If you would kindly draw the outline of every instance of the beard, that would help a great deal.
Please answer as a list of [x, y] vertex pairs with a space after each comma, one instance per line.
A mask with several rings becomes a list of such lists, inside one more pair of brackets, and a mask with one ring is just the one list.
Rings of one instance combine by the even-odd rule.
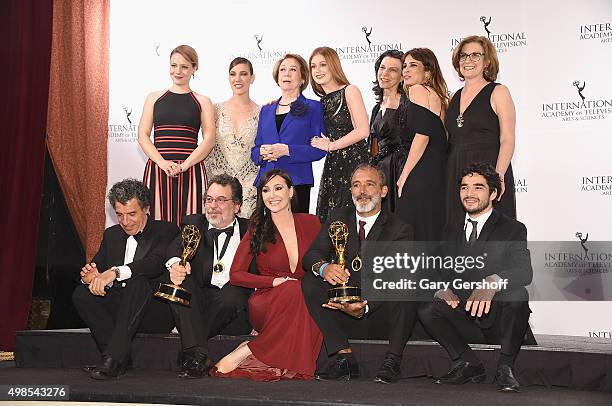
[[[362, 194], [356, 197], [353, 195], [352, 199], [358, 213], [360, 214], [369, 212], [375, 209], [380, 203], [382, 199], [381, 195], [377, 194], [372, 196]], [[358, 199], [363, 197], [371, 199], [368, 202], [361, 204]]]
[[205, 211], [205, 216], [209, 224], [214, 227], [218, 229], [221, 224], [222, 220], [222, 214], [220, 213], [209, 213], [209, 211]]
[[479, 201], [476, 207], [471, 208], [467, 208], [465, 204], [462, 199], [462, 206], [463, 208], [466, 212], [467, 213], [471, 215], [479, 214], [483, 212], [488, 209], [489, 205], [489, 201], [488, 200], [484, 201]]

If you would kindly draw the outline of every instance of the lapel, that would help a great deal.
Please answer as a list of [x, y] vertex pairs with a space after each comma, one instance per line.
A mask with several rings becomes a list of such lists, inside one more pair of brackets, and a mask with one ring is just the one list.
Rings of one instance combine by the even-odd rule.
[[388, 219], [388, 215], [383, 208], [380, 213], [374, 224], [372, 226], [366, 238], [366, 241], [379, 241], [380, 235], [384, 230], [385, 225]]
[[236, 217], [238, 222], [239, 227], [239, 231], [241, 239], [242, 239], [248, 230], [249, 222], [248, 220], [240, 217]]
[[141, 238], [139, 238], [140, 241], [138, 242], [134, 256], [133, 261], [136, 261], [144, 258], [149, 251], [153, 243], [154, 235], [153, 229], [154, 229], [153, 223], [154, 219], [148, 218], [144, 229], [143, 229]]
[[[280, 140], [280, 137], [296, 118], [289, 112], [281, 125], [280, 132], [276, 132], [279, 136], [279, 143], [284, 143], [289, 144], [285, 138], [284, 142]], [[274, 109], [273, 112], [275, 120], [276, 110], [278, 105], [280, 101], [280, 97], [273, 105]], [[296, 100], [300, 100], [302, 103], [307, 104], [304, 96], [301, 93]], [[274, 128], [276, 129], [276, 125]]]
[[208, 232], [209, 224], [204, 215], [202, 215], [201, 220], [200, 230], [203, 235], [199, 246], [196, 255], [201, 262], [202, 270], [202, 274], [204, 283], [210, 283], [210, 279], [212, 274], [212, 270], [214, 251], [214, 247], [212, 239]]
[[349, 230], [349, 235], [346, 250], [345, 258], [348, 263], [357, 255], [359, 248], [359, 239], [358, 235], [355, 210], [351, 210], [348, 219], [346, 219], [347, 226]]
[[482, 245], [485, 242], [489, 240], [491, 234], [494, 230], [499, 219], [500, 215], [494, 208], [491, 215], [484, 225], [478, 237], [477, 241], [478, 245]]

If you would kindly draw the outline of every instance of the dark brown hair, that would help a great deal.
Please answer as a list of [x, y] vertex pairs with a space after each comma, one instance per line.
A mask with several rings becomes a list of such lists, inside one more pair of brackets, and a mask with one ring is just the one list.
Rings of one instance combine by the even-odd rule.
[[409, 55], [416, 60], [422, 63], [426, 72], [430, 72], [431, 76], [429, 81], [423, 84], [432, 88], [436, 94], [440, 99], [442, 106], [442, 112], [445, 113], [448, 107], [448, 89], [437, 59], [434, 53], [429, 48], [415, 48], [405, 52], [404, 59]]
[[230, 63], [229, 67], [228, 72], [230, 71], [236, 66], [240, 64], [245, 64], [248, 66], [250, 74], [253, 75], [253, 73], [254, 73], [252, 64], [248, 59], [241, 57], [235, 57]]
[[[283, 178], [289, 189], [293, 186], [292, 179], [288, 173], [281, 169], [274, 169], [267, 172], [260, 178], [257, 189], [257, 197], [256, 206], [250, 220], [250, 226], [252, 233], [250, 244], [250, 252], [253, 256], [266, 251], [268, 243], [276, 243], [276, 238], [271, 214], [265, 205], [262, 194], [263, 187], [273, 178], [276, 176]], [[291, 205], [293, 208], [294, 198], [291, 198]]]

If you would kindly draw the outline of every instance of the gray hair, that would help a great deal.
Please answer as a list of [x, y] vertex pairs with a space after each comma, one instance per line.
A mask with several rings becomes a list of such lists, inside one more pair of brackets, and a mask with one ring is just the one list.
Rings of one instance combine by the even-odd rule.
[[110, 204], [114, 209], [116, 202], [126, 205], [128, 201], [134, 198], [137, 200], [141, 209], [145, 209], [150, 207], [150, 190], [140, 181], [132, 178], [128, 178], [114, 184], [109, 191], [108, 198]]
[[371, 163], [361, 163], [354, 169], [351, 175], [351, 182], [353, 177], [353, 176], [358, 170], [371, 169], [375, 170], [378, 174], [380, 179], [381, 184], [381, 188], [383, 186], [387, 186], [387, 183], [385, 173], [377, 166]]

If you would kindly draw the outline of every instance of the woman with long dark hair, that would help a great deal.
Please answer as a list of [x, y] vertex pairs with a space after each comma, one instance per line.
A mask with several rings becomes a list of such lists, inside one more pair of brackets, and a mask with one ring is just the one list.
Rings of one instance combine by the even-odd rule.
[[389, 182], [389, 187], [397, 190], [397, 201], [394, 212], [413, 226], [415, 239], [419, 241], [432, 241], [439, 240], [444, 226], [445, 196], [445, 176], [447, 141], [445, 129], [442, 121], [448, 105], [447, 88], [435, 54], [427, 48], [414, 48], [405, 53], [402, 74], [404, 87], [407, 97], [405, 112], [405, 125], [403, 136], [409, 140], [410, 144], [407, 154], [399, 169], [399, 175], [394, 183]]
[[[264, 174], [259, 181], [256, 207], [247, 233], [239, 245], [230, 273], [230, 284], [256, 289], [249, 299], [249, 319], [254, 329], [259, 332], [254, 340], [241, 343], [235, 350], [219, 361], [211, 371], [211, 376], [224, 377], [246, 377], [254, 380], [269, 381], [284, 379], [312, 379], [322, 342], [322, 334], [307, 309], [302, 292], [300, 281], [303, 277], [302, 258], [319, 232], [320, 225], [317, 216], [292, 212], [292, 203], [295, 193], [291, 177], [282, 169], [274, 169]], [[256, 259], [258, 275], [249, 273], [248, 269], [252, 259]]]

